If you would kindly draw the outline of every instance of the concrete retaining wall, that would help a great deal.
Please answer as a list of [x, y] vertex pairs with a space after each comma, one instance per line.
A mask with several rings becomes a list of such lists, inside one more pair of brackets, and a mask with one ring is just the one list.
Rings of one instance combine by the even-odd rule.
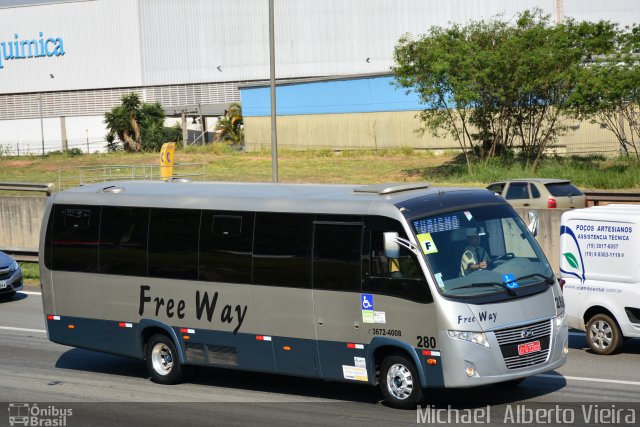
[[[538, 229], [536, 238], [549, 261], [553, 270], [557, 273], [559, 272], [560, 240], [560, 229], [561, 215], [567, 209], [537, 209], [538, 221]], [[516, 210], [526, 224], [529, 224], [528, 212], [532, 209], [517, 208]]]
[[[0, 196], [0, 250], [37, 252], [38, 248], [41, 221], [47, 197], [26, 197]], [[559, 241], [560, 219], [564, 210], [558, 209], [537, 209], [539, 221], [537, 239], [553, 268], [557, 273], [559, 266]], [[531, 209], [515, 209], [527, 225], [529, 222], [528, 213]]]
[[41, 222], [47, 198], [42, 196], [19, 197], [17, 196], [0, 196], [0, 250], [27, 252], [37, 252], [38, 250]]

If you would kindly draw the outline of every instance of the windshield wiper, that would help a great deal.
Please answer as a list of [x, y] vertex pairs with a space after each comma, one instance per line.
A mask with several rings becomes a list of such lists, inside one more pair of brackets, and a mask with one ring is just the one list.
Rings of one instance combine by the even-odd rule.
[[543, 274], [538, 273], [534, 273], [532, 274], [531, 274], [519, 277], [515, 280], [516, 282], [521, 280], [530, 278], [535, 277], [539, 277], [543, 278], [545, 283], [550, 286], [554, 284], [555, 282], [553, 276], [549, 277], [543, 275]]
[[515, 291], [507, 286], [505, 283], [497, 282], [484, 282], [482, 283], [474, 283], [452, 289], [453, 290], [468, 288], [478, 287], [497, 286], [504, 289], [509, 293], [513, 295], [517, 295]]

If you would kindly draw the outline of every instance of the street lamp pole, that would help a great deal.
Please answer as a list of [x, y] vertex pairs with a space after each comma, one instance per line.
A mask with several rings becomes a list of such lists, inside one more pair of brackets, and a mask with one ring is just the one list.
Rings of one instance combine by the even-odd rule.
[[89, 144], [88, 133], [88, 129], [86, 129], [86, 139], [87, 149], [87, 153], [88, 155], [90, 151], [89, 150]]
[[42, 151], [42, 155], [44, 158], [45, 154], [44, 136], [43, 123], [42, 102], [42, 95], [40, 94], [38, 95], [39, 107], [40, 125], [41, 129], [41, 133]]
[[272, 182], [278, 182], [278, 168], [277, 145], [276, 116], [276, 98], [275, 75], [275, 57], [274, 34], [274, 0], [269, 0], [269, 36], [270, 58], [270, 76], [271, 98], [271, 130], [272, 152]]

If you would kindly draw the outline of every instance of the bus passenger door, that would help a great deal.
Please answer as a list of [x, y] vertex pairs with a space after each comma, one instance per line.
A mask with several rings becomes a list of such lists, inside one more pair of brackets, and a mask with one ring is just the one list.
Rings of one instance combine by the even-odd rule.
[[365, 367], [361, 312], [360, 306], [362, 245], [363, 225], [357, 222], [331, 222], [315, 221], [314, 226], [313, 251], [313, 274], [312, 278], [315, 325], [321, 373], [322, 378], [341, 380], [346, 379], [367, 381]]

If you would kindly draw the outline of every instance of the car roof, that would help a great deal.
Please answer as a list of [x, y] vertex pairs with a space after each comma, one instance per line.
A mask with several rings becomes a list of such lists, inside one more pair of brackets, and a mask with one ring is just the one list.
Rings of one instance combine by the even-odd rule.
[[500, 181], [492, 182], [490, 185], [502, 183], [525, 182], [535, 182], [543, 184], [556, 183], [570, 183], [571, 181], [567, 179], [543, 178], [523, 178], [519, 179], [509, 179]]

